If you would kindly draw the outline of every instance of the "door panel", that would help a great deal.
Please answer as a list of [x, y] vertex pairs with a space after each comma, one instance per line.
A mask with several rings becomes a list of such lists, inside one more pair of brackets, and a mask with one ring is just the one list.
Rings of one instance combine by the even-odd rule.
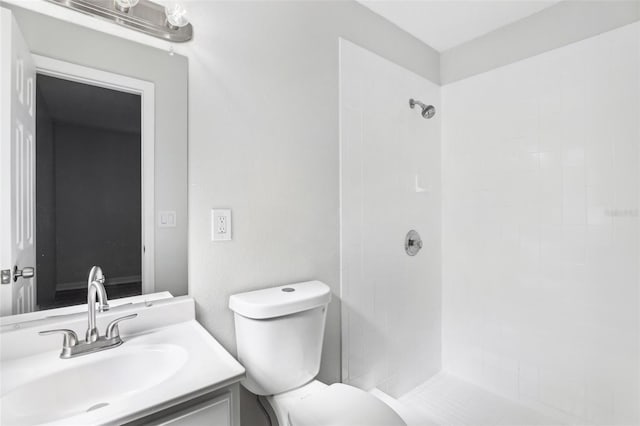
[[3, 282], [0, 286], [0, 314], [5, 315], [29, 312], [35, 309], [36, 277], [20, 277], [13, 273], [28, 267], [35, 267], [35, 125], [35, 66], [28, 48], [10, 11], [4, 8], [0, 8], [0, 147], [0, 243], [0, 267], [5, 273]]

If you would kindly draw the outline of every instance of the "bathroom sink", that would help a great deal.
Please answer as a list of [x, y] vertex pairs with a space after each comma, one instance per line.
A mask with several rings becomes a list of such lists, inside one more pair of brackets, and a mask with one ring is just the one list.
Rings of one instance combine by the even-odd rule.
[[68, 426], [75, 425], [119, 425], [144, 419], [161, 411], [225, 388], [244, 379], [245, 370], [195, 319], [194, 300], [186, 296], [178, 298], [115, 308], [98, 317], [98, 326], [102, 331], [112, 319], [134, 312], [139, 316], [128, 323], [122, 335], [124, 343], [120, 346], [68, 359], [60, 358], [62, 339], [60, 335], [39, 336], [41, 330], [65, 328], [83, 331], [86, 327], [86, 317], [82, 313], [19, 324], [0, 332], [0, 420], [1, 426], [24, 425]]
[[90, 355], [70, 360], [57, 360], [56, 364], [62, 369], [52, 368], [52, 372], [20, 385], [1, 396], [2, 416], [2, 424], [37, 424], [46, 423], [101, 409], [140, 392], [150, 389], [171, 377], [184, 365], [188, 358], [187, 352], [179, 346], [168, 344], [144, 345], [143, 346], [123, 347], [101, 353], [99, 357]]

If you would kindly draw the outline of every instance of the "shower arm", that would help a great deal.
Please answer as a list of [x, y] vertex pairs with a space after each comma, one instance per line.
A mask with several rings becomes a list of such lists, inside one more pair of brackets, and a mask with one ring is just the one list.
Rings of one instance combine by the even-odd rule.
[[416, 104], [417, 105], [420, 106], [421, 110], [422, 108], [423, 110], [427, 108], [427, 105], [422, 102], [418, 100], [412, 99], [410, 99], [409, 102], [410, 108], [414, 109]]

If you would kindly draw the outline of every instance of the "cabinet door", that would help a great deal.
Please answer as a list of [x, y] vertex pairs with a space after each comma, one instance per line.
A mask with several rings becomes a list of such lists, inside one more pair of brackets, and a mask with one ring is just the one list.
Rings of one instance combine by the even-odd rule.
[[216, 398], [190, 407], [170, 415], [156, 423], [158, 425], [184, 426], [231, 426], [231, 394], [226, 394]]

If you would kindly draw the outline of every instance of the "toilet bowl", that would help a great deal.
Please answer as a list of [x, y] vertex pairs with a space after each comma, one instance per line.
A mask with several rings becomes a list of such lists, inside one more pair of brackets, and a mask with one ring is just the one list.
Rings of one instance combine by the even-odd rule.
[[327, 385], [319, 381], [315, 380], [310, 383], [294, 390], [266, 398], [271, 407], [274, 411], [279, 425], [292, 426], [403, 426], [406, 424], [397, 413], [383, 402], [374, 396], [355, 387], [339, 383]]
[[340, 383], [328, 385], [314, 379], [319, 371], [327, 308], [331, 295], [329, 287], [320, 281], [310, 281], [233, 295], [229, 298], [229, 307], [234, 313], [238, 358], [246, 369], [247, 377], [242, 383], [248, 390], [266, 399], [280, 426], [407, 426], [401, 417], [390, 407], [374, 396], [360, 389]]

